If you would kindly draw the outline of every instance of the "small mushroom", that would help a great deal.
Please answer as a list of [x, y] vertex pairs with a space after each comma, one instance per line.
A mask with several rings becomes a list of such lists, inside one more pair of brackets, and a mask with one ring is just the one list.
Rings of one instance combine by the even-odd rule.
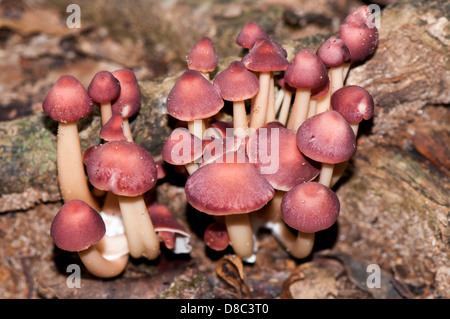
[[300, 151], [306, 156], [314, 160], [322, 163], [322, 167], [320, 173], [319, 182], [328, 187], [330, 186], [334, 164], [347, 161], [352, 157], [356, 149], [356, 140], [352, 129], [345, 119], [337, 111], [329, 110], [318, 114], [306, 120], [299, 128], [297, 132], [297, 145]]
[[267, 110], [269, 106], [269, 97], [272, 85], [274, 87], [273, 74], [274, 71], [285, 71], [289, 64], [284, 55], [280, 50], [280, 46], [275, 44], [275, 42], [269, 39], [263, 39], [259, 43], [255, 44], [246, 56], [243, 57], [242, 62], [246, 68], [254, 72], [259, 72], [259, 90], [252, 102], [250, 125], [250, 129], [256, 129], [266, 124]]
[[50, 233], [56, 246], [61, 249], [66, 251], [77, 252], [81, 260], [92, 275], [102, 278], [108, 278], [117, 276], [123, 271], [128, 261], [128, 254], [123, 254], [118, 257], [109, 259], [102, 255], [97, 249], [95, 245], [101, 241], [104, 237], [106, 232], [105, 224], [99, 213], [83, 201], [79, 200], [70, 200], [63, 205], [52, 221]]
[[259, 87], [259, 81], [256, 75], [249, 71], [241, 61], [233, 61], [228, 67], [218, 74], [216, 76], [213, 83], [220, 93], [223, 99], [229, 101], [233, 101], [233, 120], [234, 134], [239, 137], [243, 138], [248, 135], [248, 121], [245, 106], [245, 101], [254, 97], [258, 93]]
[[75, 77], [68, 75], [63, 75], [57, 81], [50, 90], [46, 96], [42, 104], [44, 112], [54, 120], [58, 122], [57, 149], [57, 163], [59, 184], [63, 200], [67, 202], [73, 199], [83, 200], [96, 210], [99, 210], [99, 205], [91, 193], [89, 187], [86, 177], [83, 164], [81, 148], [78, 134], [77, 121], [86, 116], [92, 111], [94, 104], [83, 85]]
[[112, 102], [112, 110], [113, 114], [120, 114], [123, 119], [123, 128], [124, 134], [129, 142], [133, 141], [133, 139], [129, 122], [129, 118], [136, 114], [139, 110], [141, 106], [141, 94], [139, 85], [136, 77], [133, 71], [127, 69], [115, 70], [117, 71], [112, 72], [113, 75], [120, 83], [121, 88], [119, 96]]
[[298, 127], [306, 120], [308, 114], [308, 110], [311, 92], [312, 89], [325, 85], [328, 80], [328, 77], [326, 67], [313, 51], [307, 49], [303, 49], [296, 54], [296, 55], [285, 71], [284, 78], [289, 85], [296, 88], [296, 93], [287, 126], [289, 130], [297, 131]]
[[316, 232], [329, 228], [335, 223], [339, 215], [340, 209], [340, 203], [338, 198], [334, 192], [329, 188], [319, 183], [313, 182], [307, 182], [296, 186], [284, 195], [281, 205], [281, 211], [282, 217], [286, 224], [298, 231], [297, 239], [288, 245], [288, 251], [296, 250], [295, 255], [299, 258], [307, 257], [311, 253], [313, 246]]
[[111, 102], [116, 99], [119, 95], [121, 90], [120, 83], [114, 76], [111, 72], [107, 71], [98, 71], [94, 76], [88, 88], [88, 93], [91, 99], [96, 102], [100, 104], [102, 123], [103, 126], [108, 122], [112, 115]]
[[206, 229], [204, 233], [204, 240], [206, 245], [210, 248], [216, 251], [223, 251], [228, 247], [230, 243], [230, 239], [228, 235], [227, 229], [225, 224], [221, 222], [212, 222]]
[[192, 70], [186, 70], [176, 82], [170, 92], [167, 99], [167, 110], [168, 114], [177, 119], [188, 123], [188, 128], [191, 133], [201, 139], [203, 138], [203, 120], [215, 115], [224, 107], [224, 102], [220, 94], [214, 85], [204, 78], [198, 71]]
[[154, 226], [155, 230], [168, 249], [172, 250], [176, 254], [180, 254], [187, 253], [191, 252], [192, 248], [189, 243], [190, 239], [190, 235], [188, 231], [183, 227], [177, 221], [168, 207], [164, 205], [159, 204], [155, 204], [148, 207], [148, 212]]
[[148, 214], [146, 205], [142, 195], [146, 192], [153, 188], [157, 180], [157, 172], [156, 165], [150, 153], [141, 146], [133, 142], [123, 141], [113, 141], [94, 147], [90, 152], [89, 156], [85, 158], [88, 177], [92, 184], [99, 189], [112, 192], [117, 196], [131, 255], [136, 258], [143, 256], [149, 259], [155, 259], [159, 254], [159, 242], [152, 223]]
[[225, 221], [230, 239], [233, 249], [237, 255], [250, 261], [254, 259], [254, 245], [253, 232], [250, 223], [248, 213], [258, 210], [268, 203], [274, 195], [274, 189], [270, 184], [257, 170], [248, 160], [238, 161], [238, 155], [232, 152], [229, 157], [226, 153], [222, 158], [200, 168], [188, 178], [185, 187], [185, 191], [188, 202], [196, 209], [207, 214], [215, 216], [225, 216]]
[[269, 38], [260, 25], [254, 21], [250, 21], [246, 23], [246, 24], [242, 29], [236, 39], [236, 43], [243, 48], [250, 49], [253, 47], [256, 41], [257, 40], [261, 38]]
[[101, 138], [106, 141], [112, 141], [127, 140], [126, 136], [124, 135], [123, 126], [123, 120], [122, 116], [118, 114], [113, 114], [115, 115], [112, 115], [108, 122], [104, 124], [104, 125], [101, 129], [99, 134], [100, 138]]
[[210, 80], [210, 72], [212, 72], [216, 69], [218, 62], [218, 57], [214, 45], [209, 37], [204, 37], [194, 45], [192, 49], [186, 57], [187, 67], [191, 70], [195, 70], [199, 72], [208, 80]]

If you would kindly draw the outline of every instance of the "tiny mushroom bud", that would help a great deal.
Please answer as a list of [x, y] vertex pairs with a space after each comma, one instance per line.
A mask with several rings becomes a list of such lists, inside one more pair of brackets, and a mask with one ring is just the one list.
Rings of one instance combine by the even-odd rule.
[[245, 100], [251, 99], [258, 93], [259, 87], [259, 81], [256, 75], [249, 71], [241, 61], [233, 61], [228, 67], [215, 76], [213, 84], [219, 91], [223, 99], [229, 101], [233, 101], [233, 110], [234, 134], [239, 137], [245, 137], [248, 133], [248, 123], [245, 105]]
[[325, 85], [328, 80], [328, 77], [326, 67], [313, 51], [307, 49], [303, 49], [296, 54], [296, 55], [285, 71], [284, 80], [291, 86], [297, 88], [295, 97], [290, 116], [288, 121], [287, 128], [296, 131], [301, 124], [306, 120], [308, 114], [308, 110], [311, 92], [312, 89]]
[[50, 90], [44, 100], [42, 105], [45, 113], [58, 122], [57, 151], [57, 160], [58, 176], [61, 193], [64, 201], [66, 202], [73, 199], [83, 200], [96, 210], [100, 207], [91, 193], [83, 166], [81, 148], [78, 134], [77, 121], [86, 116], [92, 111], [94, 104], [87, 92], [80, 82], [73, 76], [65, 75], [60, 77]]
[[100, 71], [95, 74], [88, 88], [88, 93], [92, 100], [100, 104], [101, 109], [102, 125], [106, 124], [112, 116], [111, 101], [115, 100], [119, 96], [121, 88], [119, 81], [115, 78], [111, 72], [107, 71]]
[[118, 114], [114, 114], [107, 123], [105, 123], [101, 130], [100, 129], [99, 137], [106, 141], [112, 141], [125, 140], [127, 139], [123, 131], [123, 120], [122, 116]]
[[185, 191], [188, 202], [195, 208], [200, 211], [215, 216], [225, 216], [225, 221], [232, 246], [236, 254], [243, 258], [250, 260], [254, 257], [254, 242], [252, 229], [250, 225], [248, 213], [258, 210], [268, 203], [274, 197], [274, 189], [270, 184], [247, 159], [240, 160], [237, 153], [229, 153], [209, 164], [201, 167], [186, 180]]
[[186, 70], [176, 82], [169, 94], [167, 100], [167, 111], [169, 115], [179, 120], [188, 122], [189, 131], [202, 140], [203, 135], [203, 119], [211, 117], [217, 114], [224, 107], [224, 102], [220, 94], [216, 88], [197, 71], [193, 70]]
[[314, 182], [308, 182], [297, 185], [284, 195], [281, 206], [282, 217], [286, 224], [299, 231], [296, 243], [287, 249], [303, 251], [304, 254], [296, 253], [297, 256], [306, 257], [311, 253], [314, 242], [316, 232], [326, 229], [333, 225], [336, 221], [339, 215], [340, 209], [340, 203], [338, 198], [332, 190], [322, 184]]
[[230, 239], [228, 235], [227, 229], [225, 224], [220, 222], [212, 222], [206, 229], [204, 233], [204, 240], [206, 245], [210, 248], [216, 251], [223, 251], [228, 247], [230, 243]]
[[197, 42], [187, 56], [186, 59], [188, 69], [195, 70], [199, 72], [208, 80], [210, 79], [209, 73], [214, 71], [217, 66], [218, 62], [218, 57], [214, 45], [209, 37], [204, 37], [198, 42]]
[[300, 151], [306, 156], [314, 160], [322, 163], [322, 167], [320, 175], [320, 182], [329, 188], [331, 181], [331, 177], [333, 169], [333, 165], [342, 162], [349, 160], [356, 150], [356, 143], [355, 136], [351, 127], [342, 116], [337, 111], [329, 110], [314, 116], [306, 120], [300, 127], [297, 132], [297, 145]]
[[143, 194], [153, 188], [157, 180], [157, 172], [156, 165], [150, 153], [141, 146], [135, 143], [126, 141], [113, 141], [95, 147], [90, 149], [89, 156], [85, 156], [87, 172], [91, 183], [97, 188], [101, 190], [109, 191], [117, 195], [131, 255], [136, 258], [143, 256], [149, 259], [155, 259], [159, 254], [159, 242], [148, 213]]
[[124, 133], [128, 141], [133, 141], [129, 122], [129, 118], [138, 112], [141, 106], [141, 94], [139, 85], [135, 75], [133, 71], [126, 69], [117, 70], [111, 73], [120, 83], [121, 88], [119, 96], [112, 102], [112, 110], [113, 114], [120, 114], [123, 119], [123, 125]]
[[104, 238], [106, 230], [104, 221], [98, 212], [84, 202], [79, 200], [70, 200], [64, 204], [53, 220], [50, 233], [56, 246], [61, 249], [73, 252], [77, 252], [89, 272], [98, 277], [105, 278], [114, 277], [120, 274], [124, 269], [128, 260], [128, 255], [123, 255], [114, 259], [105, 258], [94, 246]]

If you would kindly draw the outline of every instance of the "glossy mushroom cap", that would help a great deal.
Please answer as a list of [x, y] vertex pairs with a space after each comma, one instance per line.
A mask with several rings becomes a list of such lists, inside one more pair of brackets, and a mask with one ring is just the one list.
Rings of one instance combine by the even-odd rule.
[[167, 138], [163, 146], [162, 151], [162, 156], [165, 161], [173, 165], [185, 165], [195, 161], [197, 159], [202, 156], [203, 148], [203, 144], [201, 139], [197, 137], [190, 133], [187, 129], [183, 128], [175, 128]]
[[256, 95], [259, 89], [259, 82], [257, 76], [246, 68], [242, 62], [238, 61], [234, 61], [224, 70], [215, 76], [213, 83], [220, 93], [224, 100], [233, 101], [243, 101], [251, 98]]
[[296, 54], [296, 55], [285, 71], [284, 78], [287, 83], [291, 86], [297, 88], [313, 89], [325, 85], [328, 80], [327, 68], [314, 52], [308, 49], [303, 49]]
[[100, 138], [101, 138], [106, 141], [113, 141], [126, 140], [126, 137], [123, 132], [123, 119], [121, 115], [117, 114], [114, 114], [110, 119], [101, 129], [99, 134]]
[[157, 178], [157, 171], [155, 162], [149, 152], [141, 146], [135, 143], [126, 141], [114, 141], [99, 145], [88, 149], [89, 155], [84, 157], [89, 181], [97, 188], [101, 190], [110, 191], [117, 195], [128, 196], [135, 196], [140, 195], [148, 191], [156, 184]]
[[182, 74], [173, 87], [168, 96], [167, 101], [167, 113], [173, 117], [183, 121], [192, 121], [198, 119], [204, 119], [215, 115], [221, 110], [224, 105], [224, 102], [217, 89], [197, 71], [193, 70], [187, 70]]
[[373, 116], [374, 110], [374, 101], [370, 93], [362, 87], [354, 85], [346, 86], [338, 90], [332, 94], [330, 102], [333, 110], [338, 112], [346, 119], [349, 124], [359, 124], [363, 119], [368, 120]]
[[100, 71], [95, 74], [88, 88], [88, 93], [92, 100], [98, 103], [106, 103], [111, 101], [115, 99], [119, 96], [121, 88], [120, 86], [120, 82], [115, 78], [111, 72], [107, 71]]
[[209, 37], [203, 37], [200, 41], [196, 43], [192, 49], [186, 57], [186, 60], [188, 69], [195, 70], [201, 72], [206, 73], [214, 71], [217, 66], [218, 62], [218, 57], [214, 45]]
[[306, 156], [316, 161], [324, 163], [335, 164], [349, 160], [353, 155], [356, 149], [356, 140], [352, 129], [343, 116], [334, 110], [330, 110], [316, 115], [306, 120], [299, 128], [297, 132], [297, 145], [300, 151]]
[[281, 205], [282, 217], [286, 224], [299, 231], [306, 233], [314, 233], [328, 228], [334, 224], [339, 216], [340, 208], [340, 203], [338, 198], [332, 190], [322, 184], [315, 182], [307, 182], [296, 186], [284, 195]]
[[286, 70], [289, 64], [284, 55], [280, 52], [280, 48], [274, 44], [272, 40], [268, 39], [264, 39], [262, 42], [252, 48], [247, 55], [243, 57], [242, 62], [245, 66], [248, 69], [255, 72], [266, 72], [281, 71]]
[[335, 68], [340, 66], [345, 63], [350, 61], [350, 52], [343, 40], [338, 38], [334, 36], [332, 36], [324, 42], [319, 48], [316, 53], [318, 57], [319, 57], [326, 67], [330, 67]]
[[87, 204], [80, 200], [70, 200], [62, 206], [60, 210], [54, 218], [52, 222], [50, 233], [56, 246], [61, 249], [68, 251], [75, 252], [82, 251], [95, 244], [103, 238], [106, 232], [105, 224], [100, 214]]
[[236, 42], [241, 47], [249, 49], [252, 48], [256, 40], [260, 38], [268, 38], [267, 34], [265, 33], [259, 24], [258, 24], [254, 21], [249, 21], [243, 28], [237, 37]]
[[53, 120], [64, 123], [76, 121], [90, 114], [94, 106], [94, 104], [83, 85], [74, 77], [69, 75], [62, 75], [49, 91], [43, 102], [43, 109], [46, 114], [50, 116]]
[[320, 164], [304, 156], [298, 149], [296, 139], [296, 134], [292, 131], [283, 127], [280, 123], [272, 122], [258, 129], [250, 138], [247, 145], [248, 155], [250, 162], [253, 163], [260, 173], [267, 179], [274, 189], [286, 191], [299, 184], [314, 179], [320, 172]]
[[247, 213], [260, 209], [270, 201], [273, 197], [275, 192], [270, 184], [246, 158], [241, 162], [235, 153], [229, 153], [232, 155], [226, 154], [221, 158], [207, 165], [201, 167], [188, 178], [185, 187], [185, 191], [188, 201], [193, 207], [202, 212], [212, 215], [223, 215]]
[[378, 29], [373, 25], [371, 25], [372, 19], [371, 14], [368, 10], [368, 6], [364, 5], [357, 8], [346, 17], [341, 25], [339, 32], [339, 38], [344, 41], [350, 52], [351, 58], [351, 62], [361, 61], [374, 52], [378, 43]]
[[138, 112], [140, 108], [141, 104], [141, 94], [139, 85], [135, 75], [133, 71], [125, 69], [123, 69], [112, 72], [113, 75], [120, 83], [121, 88], [119, 96], [113, 101], [111, 106], [112, 108], [113, 114], [120, 114], [124, 118], [128, 118], [132, 116]]
[[216, 251], [222, 251], [226, 249], [230, 244], [230, 240], [226, 226], [224, 223], [214, 222], [207, 227], [204, 234], [204, 240], [206, 245], [212, 249]]

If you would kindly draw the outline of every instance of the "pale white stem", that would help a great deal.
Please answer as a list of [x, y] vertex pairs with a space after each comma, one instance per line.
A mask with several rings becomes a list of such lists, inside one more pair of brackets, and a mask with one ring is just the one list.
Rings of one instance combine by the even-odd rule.
[[256, 96], [253, 98], [252, 103], [250, 123], [250, 128], [257, 129], [265, 125], [269, 94], [270, 88], [269, 90], [271, 76], [271, 72], [261, 72], [259, 76], [259, 90]]
[[318, 100], [316, 99], [311, 99], [310, 102], [308, 112], [307, 118], [309, 118], [317, 114], [316, 113], [316, 112]]
[[156, 259], [158, 257], [160, 250], [159, 240], [155, 231], [142, 195], [132, 197], [118, 196], [119, 204], [126, 236], [128, 241], [130, 254], [135, 258], [144, 257], [150, 260]]
[[191, 121], [188, 121], [188, 129], [191, 134], [201, 139], [203, 138], [204, 122], [203, 120], [195, 120]]
[[100, 207], [90, 191], [87, 178], [85, 174], [80, 143], [78, 134], [77, 123], [75, 122], [59, 123], [58, 127], [57, 146], [57, 165], [60, 190], [64, 201], [67, 202], [74, 199], [82, 200], [99, 212]]
[[329, 110], [330, 106], [330, 104], [331, 94], [330, 89], [325, 95], [319, 98], [318, 99], [318, 100], [316, 108], [316, 114], [320, 114], [321, 113]]
[[111, 118], [113, 114], [112, 113], [111, 103], [109, 102], [105, 103], [102, 103], [100, 104], [101, 116], [102, 125], [104, 126]]
[[271, 76], [269, 86], [268, 106], [266, 116], [266, 123], [269, 123], [275, 120], [276, 116], [275, 101], [275, 87], [273, 78], [273, 74], [271, 74]]
[[280, 111], [282, 103], [284, 99], [284, 93], [285, 93], [283, 88], [280, 88], [277, 93], [275, 99], [275, 112], [276, 114]]
[[128, 254], [123, 255], [115, 259], [110, 260], [105, 258], [94, 246], [90, 246], [89, 248], [85, 250], [77, 253], [81, 260], [89, 272], [93, 275], [100, 278], [109, 278], [114, 277], [122, 273], [126, 266], [129, 258]]
[[322, 163], [322, 165], [319, 177], [319, 183], [327, 187], [331, 187], [331, 182], [333, 174], [334, 166], [334, 164], [324, 163]]
[[311, 91], [310, 89], [299, 88], [296, 90], [296, 94], [287, 126], [287, 128], [296, 132], [300, 126], [307, 118], [309, 104]]
[[285, 126], [286, 126], [287, 121], [289, 114], [292, 96], [292, 92], [289, 91], [285, 89], [282, 89], [283, 92], [284, 90], [284, 96], [280, 111], [278, 118], [279, 122]]
[[346, 62], [348, 63], [344, 63], [342, 67], [343, 69], [343, 80], [345, 81], [346, 78], [349, 72], [351, 64], [350, 62]]
[[245, 106], [245, 101], [234, 101], [233, 104], [233, 122], [234, 134], [239, 137], [244, 138], [248, 133], [248, 123], [246, 111]]
[[128, 142], [133, 142], [133, 138], [129, 122], [128, 118], [123, 118], [123, 122], [122, 129], [123, 127], [123, 132]]
[[344, 80], [343, 76], [343, 72], [344, 70], [343, 66], [339, 66], [341, 67], [334, 68], [330, 68], [329, 73], [331, 75], [329, 75], [331, 79], [330, 86], [331, 95], [338, 90], [343, 87]]
[[246, 259], [252, 256], [254, 252], [254, 246], [253, 233], [250, 222], [248, 214], [235, 214], [231, 215], [227, 215], [225, 218], [225, 222], [232, 247], [234, 251], [237, 255], [243, 259]]

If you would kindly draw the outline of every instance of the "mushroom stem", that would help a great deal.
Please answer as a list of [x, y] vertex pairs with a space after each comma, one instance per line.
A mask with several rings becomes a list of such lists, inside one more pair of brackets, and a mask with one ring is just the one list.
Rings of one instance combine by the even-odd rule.
[[114, 277], [120, 274], [125, 268], [127, 264], [129, 257], [127, 253], [115, 259], [110, 260], [106, 258], [99, 252], [95, 246], [90, 246], [88, 249], [78, 252], [78, 254], [81, 260], [90, 273], [95, 276], [101, 278], [109, 278]]
[[191, 121], [188, 121], [188, 129], [190, 133], [197, 137], [201, 139], [203, 139], [203, 133], [205, 125], [203, 120], [195, 120]]
[[159, 241], [151, 220], [144, 200], [142, 195], [132, 197], [118, 196], [119, 203], [126, 235], [128, 241], [130, 254], [135, 258], [143, 256], [150, 260], [156, 259], [159, 255], [160, 249]]
[[311, 93], [311, 89], [299, 88], [296, 90], [296, 94], [287, 126], [287, 128], [296, 132], [299, 126], [305, 121], [307, 117], [310, 98]]
[[234, 251], [237, 255], [243, 259], [248, 258], [252, 256], [254, 252], [253, 235], [252, 229], [250, 223], [249, 214], [234, 214], [225, 216], [225, 221], [231, 244]]
[[133, 142], [133, 138], [129, 122], [128, 118], [123, 118], [123, 123], [122, 128], [123, 126], [123, 132], [128, 142]]
[[309, 118], [315, 115], [317, 110], [318, 100], [316, 99], [311, 99], [310, 102], [308, 112], [307, 118]]
[[251, 111], [250, 128], [257, 129], [262, 126], [265, 125], [268, 103], [270, 87], [271, 72], [260, 72], [259, 77], [259, 90], [257, 94], [252, 101], [253, 102]]
[[245, 106], [245, 101], [234, 101], [233, 104], [233, 119], [234, 135], [239, 136], [237, 137], [244, 138], [248, 133], [248, 123], [246, 111]]
[[110, 120], [112, 116], [111, 102], [105, 102], [107, 103], [102, 103], [100, 104], [101, 114], [102, 125], [104, 126]]
[[284, 94], [283, 100], [278, 118], [279, 122], [285, 126], [286, 126], [287, 121], [289, 113], [292, 96], [292, 92], [283, 88]]
[[85, 175], [79, 138], [78, 133], [77, 124], [75, 120], [74, 122], [62, 123], [60, 122], [58, 126], [57, 147], [57, 162], [59, 183], [62, 196], [64, 201], [67, 202], [73, 199], [78, 199], [85, 202], [97, 211], [100, 209], [99, 205], [91, 193], [89, 188], [87, 179]]
[[275, 95], [275, 88], [273, 76], [272, 72], [271, 75], [269, 85], [268, 105], [266, 116], [266, 123], [268, 123], [274, 121], [276, 117]]
[[321, 171], [319, 177], [319, 183], [325, 186], [330, 187], [331, 185], [332, 175], [333, 177], [334, 164], [324, 163], [322, 163]]

